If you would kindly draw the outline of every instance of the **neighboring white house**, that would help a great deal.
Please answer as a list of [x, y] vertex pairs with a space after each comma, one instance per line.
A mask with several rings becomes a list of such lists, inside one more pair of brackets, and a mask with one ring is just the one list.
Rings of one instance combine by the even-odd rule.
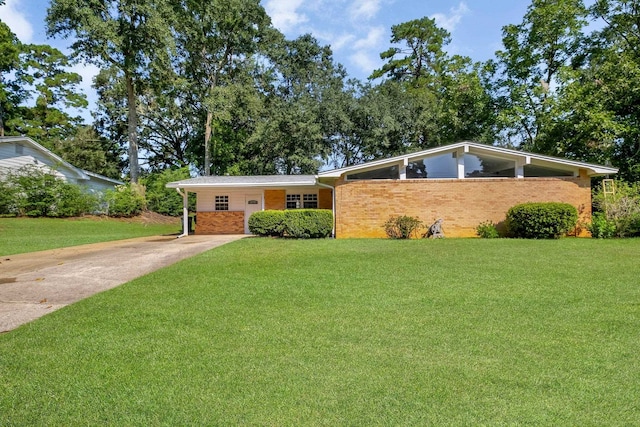
[[125, 183], [82, 169], [72, 165], [30, 138], [26, 137], [0, 137], [0, 178], [8, 172], [16, 171], [26, 166], [33, 166], [38, 167], [59, 177], [67, 182], [85, 187], [91, 192], [103, 192]]

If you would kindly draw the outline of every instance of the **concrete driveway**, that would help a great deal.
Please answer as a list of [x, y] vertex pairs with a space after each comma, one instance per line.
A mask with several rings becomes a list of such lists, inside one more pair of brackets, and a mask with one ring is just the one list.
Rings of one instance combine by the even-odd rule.
[[210, 236], [194, 236], [178, 238], [171, 236], [157, 236], [85, 245], [39, 252], [6, 256], [0, 257], [0, 333], [9, 331], [21, 325], [67, 305], [102, 291], [110, 289], [138, 277], [223, 244], [243, 238], [246, 235]]

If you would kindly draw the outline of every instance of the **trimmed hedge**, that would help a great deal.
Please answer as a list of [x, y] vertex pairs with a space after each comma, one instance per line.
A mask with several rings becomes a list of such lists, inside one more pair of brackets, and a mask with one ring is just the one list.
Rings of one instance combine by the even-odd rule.
[[248, 226], [251, 233], [260, 236], [266, 236], [279, 237], [283, 236], [284, 230], [284, 211], [274, 210], [266, 210], [264, 211], [257, 211], [250, 215], [248, 222]]
[[509, 209], [506, 218], [508, 230], [513, 237], [539, 239], [556, 239], [574, 229], [578, 220], [578, 213], [575, 207], [567, 203], [547, 202], [549, 203], [528, 203], [517, 205]]
[[301, 238], [325, 238], [330, 236], [333, 228], [333, 216], [331, 210], [307, 209], [285, 210], [284, 211], [270, 210], [254, 212], [250, 217], [248, 223], [251, 233], [261, 236], [271, 236]]
[[333, 216], [331, 210], [307, 209], [297, 209], [295, 210], [288, 210], [284, 211], [284, 222], [285, 234], [290, 237], [299, 238], [325, 238], [330, 236], [333, 228]]

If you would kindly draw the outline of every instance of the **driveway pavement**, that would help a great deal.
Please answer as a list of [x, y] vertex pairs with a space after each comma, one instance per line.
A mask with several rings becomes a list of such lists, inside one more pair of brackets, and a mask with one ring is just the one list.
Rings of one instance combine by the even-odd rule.
[[85, 245], [38, 252], [0, 257], [0, 333], [9, 331], [21, 325], [81, 299], [112, 288], [138, 277], [223, 244], [243, 238], [246, 235], [212, 236], [198, 236], [194, 235], [180, 238], [173, 236], [156, 236]]

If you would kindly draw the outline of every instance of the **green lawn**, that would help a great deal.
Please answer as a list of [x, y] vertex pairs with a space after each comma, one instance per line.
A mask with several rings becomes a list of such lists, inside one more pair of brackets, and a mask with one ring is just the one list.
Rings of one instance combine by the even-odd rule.
[[0, 425], [488, 425], [639, 425], [640, 409], [640, 240], [565, 239], [550, 241], [457, 239], [406, 241], [371, 240], [305, 241], [247, 238], [200, 255], [68, 307], [0, 337]]
[[76, 218], [68, 219], [36, 218], [0, 218], [0, 255], [7, 255], [37, 251], [84, 244], [146, 236], [177, 233], [182, 229], [177, 219], [175, 224], [146, 224], [131, 222], [127, 222], [115, 219]]

